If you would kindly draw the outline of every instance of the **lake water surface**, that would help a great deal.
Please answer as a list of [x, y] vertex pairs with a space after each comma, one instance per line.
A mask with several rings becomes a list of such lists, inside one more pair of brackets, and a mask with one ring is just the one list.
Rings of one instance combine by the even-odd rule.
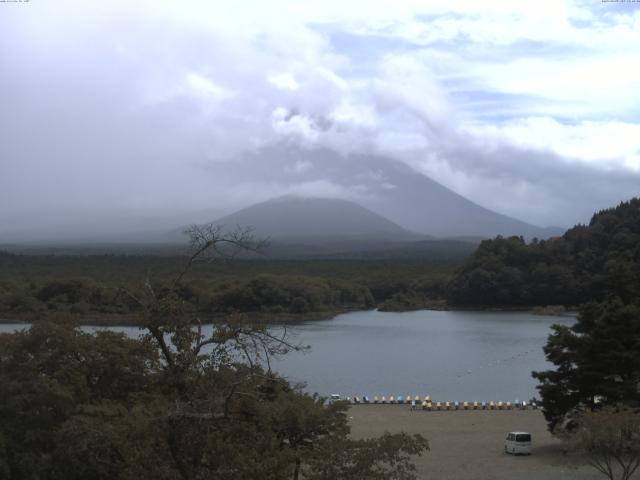
[[399, 313], [368, 311], [340, 315], [332, 320], [305, 323], [294, 328], [297, 341], [311, 346], [310, 353], [291, 353], [275, 364], [274, 368], [291, 379], [306, 381], [310, 391], [316, 391], [324, 395], [339, 393], [343, 395], [431, 395], [433, 399], [467, 401], [531, 399], [537, 393], [531, 371], [551, 368], [546, 361], [542, 350], [553, 323], [572, 325], [576, 320], [571, 317], [548, 317], [519, 312], [422, 311]]
[[[468, 401], [528, 399], [538, 394], [530, 371], [547, 369], [551, 366], [545, 360], [542, 349], [553, 323], [569, 325], [576, 321], [571, 317], [547, 317], [515, 312], [424, 311], [398, 313], [370, 311], [344, 314], [329, 320], [300, 323], [287, 328], [294, 342], [312, 346], [307, 353], [293, 352], [272, 363], [273, 368], [294, 381], [305, 381], [309, 391], [327, 395], [334, 393], [345, 395], [430, 395], [435, 400]], [[135, 336], [139, 334], [138, 327], [119, 327], [114, 329]], [[25, 325], [0, 325], [0, 331], [12, 331]], [[91, 332], [99, 327], [87, 327]]]

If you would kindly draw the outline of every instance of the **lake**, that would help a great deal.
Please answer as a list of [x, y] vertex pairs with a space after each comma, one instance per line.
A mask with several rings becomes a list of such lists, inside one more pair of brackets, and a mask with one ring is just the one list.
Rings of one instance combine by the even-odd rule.
[[[345, 395], [394, 395], [430, 395], [434, 400], [475, 401], [529, 399], [538, 393], [530, 371], [550, 368], [541, 351], [553, 323], [570, 325], [576, 320], [572, 317], [538, 316], [523, 312], [423, 311], [401, 313], [366, 311], [343, 314], [329, 320], [299, 323], [288, 328], [294, 342], [312, 346], [306, 353], [294, 352], [272, 363], [273, 368], [293, 381], [305, 381], [309, 391], [327, 395], [334, 393]], [[135, 336], [140, 332], [137, 327], [119, 327], [114, 329]], [[0, 331], [12, 331], [25, 325], [0, 325]], [[86, 327], [90, 332], [99, 327]]]
[[291, 379], [307, 381], [309, 391], [316, 391], [324, 395], [339, 393], [343, 395], [430, 395], [435, 400], [466, 401], [531, 399], [537, 393], [531, 371], [551, 368], [544, 358], [542, 349], [550, 332], [550, 326], [555, 323], [572, 325], [576, 318], [540, 316], [519, 312], [426, 311], [399, 313], [373, 311], [348, 313], [326, 321], [304, 323], [294, 328], [296, 341], [312, 346], [311, 352], [290, 354], [275, 364], [274, 368]]

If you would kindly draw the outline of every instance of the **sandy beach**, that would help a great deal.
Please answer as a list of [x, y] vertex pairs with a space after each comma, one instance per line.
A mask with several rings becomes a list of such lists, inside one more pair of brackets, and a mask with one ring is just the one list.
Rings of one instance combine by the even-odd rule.
[[[584, 459], [564, 454], [561, 442], [548, 434], [542, 413], [536, 410], [486, 411], [450, 411], [430, 412], [419, 410], [413, 411], [406, 405], [357, 405], [350, 408], [349, 415], [353, 438], [363, 438], [380, 435], [386, 431], [393, 433], [402, 431], [423, 434], [429, 441], [431, 450], [424, 455], [415, 459], [419, 479], [456, 480], [523, 480], [527, 479], [544, 480], [595, 480], [603, 477], [593, 468], [585, 464]], [[504, 441], [507, 432], [516, 430], [527, 431], [533, 435], [533, 451], [531, 456], [514, 456], [503, 453]]]

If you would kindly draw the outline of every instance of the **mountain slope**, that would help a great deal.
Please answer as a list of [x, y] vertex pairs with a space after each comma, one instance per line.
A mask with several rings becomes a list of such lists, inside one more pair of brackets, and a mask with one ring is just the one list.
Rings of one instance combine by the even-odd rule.
[[269, 237], [274, 241], [290, 243], [296, 241], [312, 244], [336, 242], [341, 239], [346, 241], [352, 239], [400, 242], [416, 240], [424, 237], [405, 229], [385, 218], [353, 202], [338, 199], [322, 198], [308, 198], [296, 196], [285, 196], [250, 206], [218, 220], [213, 223], [230, 228], [237, 226], [252, 226], [257, 237]]
[[563, 233], [564, 229], [542, 228], [496, 212], [483, 207], [456, 193], [406, 165], [396, 162], [385, 162], [378, 160], [375, 165], [383, 171], [387, 183], [397, 188], [378, 189], [377, 195], [363, 201], [363, 205], [416, 231], [440, 237], [453, 237], [470, 236], [493, 237], [499, 234], [506, 236], [513, 235], [521, 235], [529, 238], [533, 237], [546, 238]]
[[[347, 192], [363, 206], [389, 219], [408, 230], [440, 237], [493, 237], [499, 234], [546, 238], [561, 234], [565, 230], [556, 228], [543, 228], [494, 212], [463, 197], [403, 163], [382, 157], [355, 155], [344, 156], [328, 150], [304, 150], [287, 147], [265, 149], [224, 165], [216, 174], [235, 184], [251, 183], [256, 178], [267, 184], [280, 185], [283, 191], [298, 191], [316, 185], [327, 185], [337, 191]], [[319, 187], [313, 193], [320, 196]]]

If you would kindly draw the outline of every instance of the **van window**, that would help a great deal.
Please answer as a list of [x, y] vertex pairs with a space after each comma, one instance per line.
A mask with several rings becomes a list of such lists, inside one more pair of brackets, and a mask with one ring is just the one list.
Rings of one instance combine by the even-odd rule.
[[517, 442], [531, 442], [531, 435], [529, 434], [517, 434], [515, 440]]

